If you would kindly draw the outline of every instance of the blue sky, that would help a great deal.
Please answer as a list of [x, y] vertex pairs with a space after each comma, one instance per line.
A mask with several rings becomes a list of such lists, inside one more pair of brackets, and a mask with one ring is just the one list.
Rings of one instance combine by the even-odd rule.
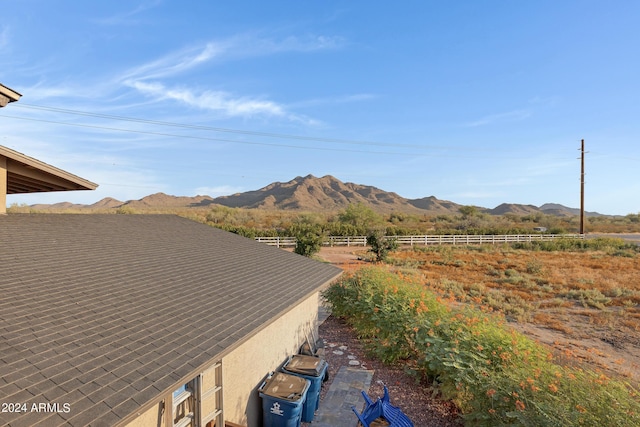
[[0, 0], [0, 82], [23, 94], [21, 100], [0, 110], [0, 144], [51, 164], [99, 184], [97, 191], [8, 196], [8, 203], [95, 202], [107, 196], [124, 201], [159, 192], [182, 196], [205, 194], [213, 197], [261, 188], [267, 184], [309, 174], [374, 186], [411, 198], [429, 197], [492, 208], [503, 202], [539, 205], [550, 202], [578, 208], [580, 199], [580, 139], [586, 144], [586, 210], [621, 215], [640, 212], [640, 180], [636, 179], [640, 161], [640, 1], [406, 1], [396, 2], [346, 1], [209, 1], [129, 0], [91, 1]]

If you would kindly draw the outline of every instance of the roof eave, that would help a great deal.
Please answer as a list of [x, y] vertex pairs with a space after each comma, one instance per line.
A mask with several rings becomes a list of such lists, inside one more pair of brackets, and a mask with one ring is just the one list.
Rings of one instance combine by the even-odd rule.
[[[97, 184], [33, 158], [3, 146], [0, 146], [0, 156], [7, 158], [7, 171], [10, 175], [13, 173], [31, 179], [35, 182], [45, 182], [50, 183], [55, 182], [54, 191], [89, 190], [94, 190], [99, 186]], [[52, 189], [50, 185], [35, 184], [33, 188], [23, 191], [18, 189], [10, 192], [12, 194], [53, 191]]]
[[8, 103], [18, 101], [22, 95], [14, 90], [9, 88], [5, 86], [0, 83], [0, 107], [5, 107]]

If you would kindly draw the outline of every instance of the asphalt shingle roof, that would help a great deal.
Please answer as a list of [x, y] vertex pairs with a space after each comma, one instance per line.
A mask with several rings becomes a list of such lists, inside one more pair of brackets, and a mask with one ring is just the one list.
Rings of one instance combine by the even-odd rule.
[[[339, 269], [229, 233], [173, 215], [97, 215], [13, 214], [0, 217], [0, 403], [28, 403], [25, 413], [0, 413], [0, 423], [11, 427], [41, 425], [112, 426], [144, 405], [171, 390], [175, 385], [255, 332], [339, 275]], [[45, 414], [31, 411], [31, 404], [40, 402], [60, 405], [59, 412]], [[66, 413], [63, 403], [71, 405]]]

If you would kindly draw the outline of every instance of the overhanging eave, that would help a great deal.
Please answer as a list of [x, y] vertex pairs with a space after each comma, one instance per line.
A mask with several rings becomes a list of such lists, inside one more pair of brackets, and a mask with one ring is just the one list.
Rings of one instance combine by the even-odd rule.
[[7, 183], [6, 194], [15, 194], [39, 192], [61, 191], [84, 190], [94, 190], [99, 186], [92, 182], [13, 150], [0, 146], [0, 157], [6, 158], [6, 171]]
[[0, 107], [5, 107], [8, 103], [17, 101], [22, 95], [19, 93], [1, 84], [0, 85]]

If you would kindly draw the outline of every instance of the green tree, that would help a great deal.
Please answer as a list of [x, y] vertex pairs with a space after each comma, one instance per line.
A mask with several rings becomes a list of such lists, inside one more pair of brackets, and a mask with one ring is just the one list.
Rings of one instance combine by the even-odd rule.
[[386, 260], [390, 252], [395, 251], [399, 246], [395, 237], [386, 236], [382, 230], [371, 230], [367, 236], [367, 245], [371, 247], [369, 251], [375, 255], [378, 262], [382, 262]]
[[296, 244], [294, 249], [294, 253], [308, 257], [311, 257], [320, 251], [322, 244], [324, 240], [324, 236], [316, 233], [312, 231], [308, 231], [308, 232], [300, 234], [296, 236]]
[[317, 217], [310, 215], [302, 215], [295, 219], [289, 230], [291, 235], [293, 235], [296, 239], [296, 244], [294, 249], [294, 253], [308, 257], [312, 256], [319, 252], [324, 241], [325, 237], [322, 225], [319, 222]]
[[468, 205], [467, 206], [463, 206], [459, 208], [459, 211], [465, 219], [473, 216], [476, 216], [479, 212], [477, 206]]
[[339, 221], [345, 224], [353, 226], [358, 232], [358, 234], [367, 234], [367, 231], [382, 223], [382, 217], [365, 204], [360, 202], [355, 204], [351, 204], [341, 213], [338, 216]]

